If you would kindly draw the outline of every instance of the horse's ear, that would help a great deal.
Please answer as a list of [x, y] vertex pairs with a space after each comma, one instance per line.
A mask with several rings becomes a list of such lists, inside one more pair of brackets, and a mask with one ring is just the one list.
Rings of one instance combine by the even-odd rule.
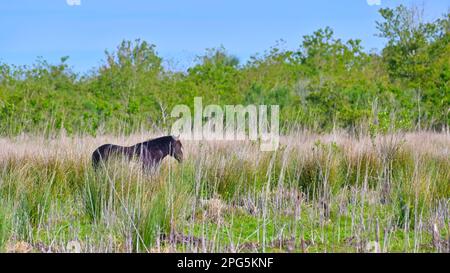
[[180, 139], [180, 135], [179, 135], [175, 137], [174, 138], [176, 143], [178, 143], [181, 147], [182, 145]]

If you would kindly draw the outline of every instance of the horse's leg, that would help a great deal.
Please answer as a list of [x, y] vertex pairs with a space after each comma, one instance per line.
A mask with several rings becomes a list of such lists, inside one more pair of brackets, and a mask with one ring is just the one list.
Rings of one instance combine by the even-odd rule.
[[150, 154], [147, 150], [143, 149], [141, 152], [140, 159], [142, 165], [142, 169], [144, 173], [150, 173], [151, 171], [151, 161]]
[[159, 157], [150, 151], [146, 149], [143, 150], [142, 159], [142, 166], [143, 170], [145, 173], [149, 173], [151, 174], [158, 170], [161, 161], [160, 157]]

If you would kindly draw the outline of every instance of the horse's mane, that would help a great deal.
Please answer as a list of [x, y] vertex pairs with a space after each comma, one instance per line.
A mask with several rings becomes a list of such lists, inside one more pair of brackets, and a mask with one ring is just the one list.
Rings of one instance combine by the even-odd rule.
[[175, 139], [173, 136], [164, 136], [158, 138], [152, 139], [142, 143], [144, 145], [147, 147], [167, 147], [176, 140]]

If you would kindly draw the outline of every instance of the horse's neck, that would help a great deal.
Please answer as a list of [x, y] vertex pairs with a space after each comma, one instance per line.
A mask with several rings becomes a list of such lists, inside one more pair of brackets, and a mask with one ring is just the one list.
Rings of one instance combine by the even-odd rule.
[[157, 149], [163, 152], [163, 158], [170, 154], [170, 143], [161, 143], [158, 145], [154, 145], [156, 146], [151, 145], [151, 141], [150, 141], [142, 143], [144, 144], [142, 145], [149, 150]]

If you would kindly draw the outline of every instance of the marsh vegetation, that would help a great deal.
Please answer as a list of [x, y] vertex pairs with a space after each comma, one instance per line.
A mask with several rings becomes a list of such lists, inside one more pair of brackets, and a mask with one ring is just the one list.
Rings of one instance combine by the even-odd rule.
[[291, 133], [281, 138], [281, 149], [275, 152], [260, 152], [256, 142], [184, 142], [185, 159], [182, 165], [172, 159], [167, 158], [159, 169], [151, 173], [143, 173], [139, 164], [118, 159], [97, 172], [93, 170], [90, 160], [91, 151], [101, 142], [130, 144], [149, 138], [145, 133], [130, 136], [70, 137], [62, 135], [49, 137], [23, 136], [1, 139], [0, 168], [0, 243], [3, 251], [21, 251], [48, 252], [70, 251], [73, 243], [83, 252], [262, 252], [449, 252], [450, 135], [424, 132], [378, 136], [352, 136], [342, 132], [319, 135], [305, 131]]

